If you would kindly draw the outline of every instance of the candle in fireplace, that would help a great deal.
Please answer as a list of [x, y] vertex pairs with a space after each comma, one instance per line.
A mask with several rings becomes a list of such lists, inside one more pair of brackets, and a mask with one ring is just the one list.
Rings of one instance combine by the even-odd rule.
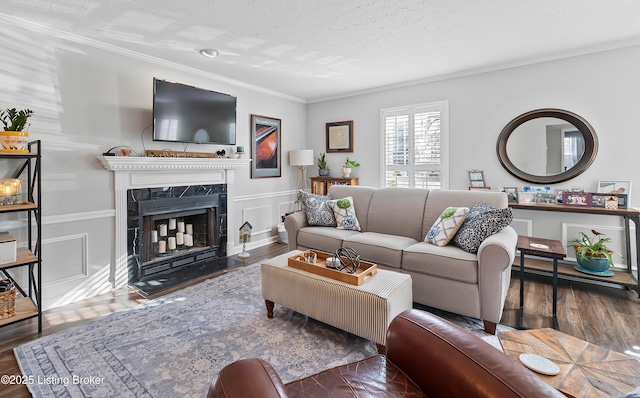
[[165, 224], [160, 224], [159, 227], [159, 234], [162, 238], [163, 237], [167, 236], [167, 225]]
[[158, 253], [160, 253], [161, 254], [166, 252], [166, 241], [162, 240], [159, 241], [158, 249]]
[[158, 242], [158, 231], [154, 230], [152, 230], [151, 233], [151, 242], [154, 243]]
[[176, 248], [176, 238], [174, 237], [169, 237], [168, 240], [168, 249], [171, 250], [175, 250]]
[[179, 233], [184, 233], [185, 231], [185, 223], [183, 221], [179, 221], [177, 224], [177, 229]]
[[183, 232], [177, 232], [176, 235], [176, 244], [179, 245], [183, 245], [184, 243], [184, 239]]
[[169, 221], [169, 230], [175, 230], [176, 228], [176, 219], [174, 218], [170, 218]]
[[188, 234], [193, 235], [193, 225], [191, 224], [186, 224], [186, 228], [185, 232]]
[[192, 247], [193, 245], [193, 236], [190, 234], [184, 234], [183, 238], [184, 240], [184, 245], [188, 247]]

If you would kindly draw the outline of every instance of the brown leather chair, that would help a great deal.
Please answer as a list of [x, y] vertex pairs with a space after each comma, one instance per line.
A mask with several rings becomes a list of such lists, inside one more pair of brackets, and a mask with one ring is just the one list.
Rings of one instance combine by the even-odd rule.
[[377, 355], [360, 361], [326, 370], [303, 379], [284, 384], [274, 369], [266, 362], [256, 358], [239, 360], [225, 367], [209, 390], [208, 398], [235, 397], [442, 397], [489, 397], [493, 398], [520, 397], [563, 397], [565, 396], [545, 383], [531, 371], [472, 334], [447, 321], [427, 312], [414, 309], [403, 312], [394, 319], [388, 329], [386, 355]]

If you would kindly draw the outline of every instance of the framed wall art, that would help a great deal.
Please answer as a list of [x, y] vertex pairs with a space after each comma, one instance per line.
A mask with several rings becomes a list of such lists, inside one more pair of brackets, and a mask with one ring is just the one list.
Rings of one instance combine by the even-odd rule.
[[251, 120], [252, 165], [251, 174], [251, 178], [256, 178], [281, 177], [281, 119], [251, 114]]
[[326, 123], [326, 153], [337, 152], [354, 152], [353, 137], [353, 121], [342, 121], [340, 122], [336, 122]]

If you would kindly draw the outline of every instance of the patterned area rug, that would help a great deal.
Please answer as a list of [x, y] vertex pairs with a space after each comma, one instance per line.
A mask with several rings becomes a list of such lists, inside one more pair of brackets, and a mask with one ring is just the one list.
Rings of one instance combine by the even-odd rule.
[[[23, 374], [34, 381], [28, 386], [34, 397], [204, 397], [211, 382], [225, 365], [241, 358], [260, 357], [271, 363], [286, 383], [327, 368], [361, 359], [377, 353], [375, 344], [276, 305], [273, 319], [267, 319], [261, 289], [259, 264], [255, 263], [155, 300], [17, 347], [14, 351]], [[459, 324], [499, 348], [497, 337], [484, 334], [481, 322], [445, 313], [439, 314]]]

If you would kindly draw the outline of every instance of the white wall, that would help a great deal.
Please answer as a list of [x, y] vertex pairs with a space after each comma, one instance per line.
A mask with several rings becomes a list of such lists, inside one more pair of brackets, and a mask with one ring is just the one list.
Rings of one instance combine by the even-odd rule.
[[[275, 228], [281, 215], [294, 208], [296, 168], [288, 166], [288, 151], [306, 146], [305, 128], [306, 124], [305, 103], [257, 88], [226, 83], [206, 74], [70, 36], [63, 38], [41, 28], [13, 26], [7, 18], [0, 26], [0, 40], [4, 60], [0, 65], [0, 108], [31, 108], [36, 114], [31, 118], [30, 139], [42, 139], [43, 155], [42, 187], [43, 207], [43, 293], [46, 308], [111, 290], [108, 269], [114, 261], [114, 193], [112, 172], [105, 170], [96, 157], [114, 146], [125, 145], [142, 154], [145, 149], [162, 149], [185, 150], [185, 145], [151, 141], [152, 109], [152, 78], [157, 77], [237, 96], [237, 144], [250, 148], [250, 114], [258, 114], [282, 119], [282, 178], [251, 179], [249, 167], [235, 171], [235, 225], [241, 225], [246, 218], [254, 227], [253, 246], [273, 241], [278, 237]], [[24, 222], [14, 216], [0, 221], [0, 230], [10, 230], [24, 246], [26, 239], [23, 229]], [[190, 144], [186, 151], [211, 152], [224, 147]], [[13, 173], [12, 166], [2, 163], [0, 171], [5, 178]], [[201, 56], [194, 51], [185, 53], [185, 57]], [[238, 243], [237, 231], [229, 231]]]
[[[572, 180], [553, 185], [552, 188], [584, 187], [586, 191], [595, 191], [599, 179], [635, 180], [632, 196], [633, 205], [640, 208], [640, 177], [638, 150], [640, 144], [637, 116], [640, 105], [638, 70], [640, 70], [640, 46], [479, 74], [413, 85], [311, 104], [307, 105], [307, 126], [309, 146], [317, 152], [325, 152], [325, 122], [353, 120], [355, 137], [354, 152], [347, 155], [363, 164], [352, 175], [360, 178], [360, 185], [380, 186], [381, 182], [379, 159], [380, 147], [380, 109], [398, 106], [444, 100], [449, 100], [450, 189], [466, 189], [468, 185], [467, 169], [483, 169], [486, 183], [492, 187], [532, 185], [509, 175], [499, 163], [496, 153], [496, 141], [503, 127], [515, 117], [527, 111], [542, 108], [557, 108], [569, 110], [585, 118], [594, 128], [600, 140], [598, 155], [588, 171]], [[614, 217], [587, 217], [578, 215], [524, 211], [516, 211], [514, 224], [520, 232], [561, 240], [564, 230], [572, 240], [575, 227], [568, 228], [563, 222], [602, 228], [619, 243], [621, 221]], [[327, 154], [333, 175], [338, 175], [340, 165], [347, 154]]]

